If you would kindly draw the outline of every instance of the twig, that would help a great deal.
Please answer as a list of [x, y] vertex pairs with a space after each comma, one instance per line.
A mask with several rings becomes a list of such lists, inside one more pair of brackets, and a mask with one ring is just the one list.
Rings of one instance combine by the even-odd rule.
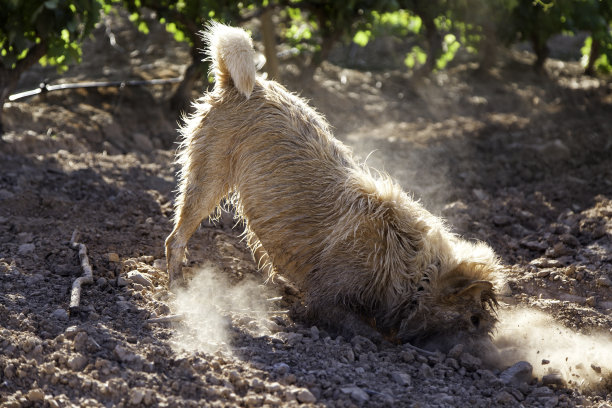
[[182, 314], [176, 314], [174, 315], [163, 316], [161, 317], [155, 318], [151, 318], [147, 320], [146, 319], [146, 323], [152, 324], [157, 323], [162, 323], [179, 322], [184, 320], [185, 316]]
[[85, 245], [77, 242], [78, 236], [79, 234], [76, 228], [71, 237], [70, 245], [73, 249], [77, 250], [83, 271], [82, 276], [76, 278], [72, 285], [70, 305], [69, 310], [70, 314], [77, 312], [80, 304], [81, 290], [81, 286], [84, 284], [93, 284], [93, 272], [87, 254], [87, 250]]
[[428, 356], [435, 356], [439, 354], [437, 352], [433, 352], [417, 347], [409, 343], [405, 343], [401, 346], [404, 347], [409, 348], [422, 354], [424, 354]]

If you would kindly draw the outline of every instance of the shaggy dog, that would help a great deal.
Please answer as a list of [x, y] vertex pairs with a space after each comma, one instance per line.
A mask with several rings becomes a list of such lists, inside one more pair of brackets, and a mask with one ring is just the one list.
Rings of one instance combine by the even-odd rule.
[[483, 243], [467, 242], [450, 233], [443, 221], [427, 211], [388, 177], [357, 163], [348, 148], [332, 136], [325, 119], [298, 97], [277, 83], [257, 77], [252, 41], [245, 31], [212, 22], [204, 33], [216, 82], [213, 90], [195, 103], [196, 110], [181, 129], [183, 140], [177, 160], [181, 167], [174, 228], [165, 243], [170, 285], [183, 281], [181, 267], [187, 242], [204, 218], [213, 213], [223, 198], [230, 197], [246, 227], [247, 241], [259, 262], [267, 263], [272, 271], [292, 280], [303, 291], [308, 320], [345, 336], [359, 333], [372, 337], [383, 335], [400, 342], [408, 342], [425, 347], [447, 349], [457, 343], [472, 342], [489, 336], [495, 323], [494, 307], [496, 303], [494, 284], [499, 266], [493, 251]]

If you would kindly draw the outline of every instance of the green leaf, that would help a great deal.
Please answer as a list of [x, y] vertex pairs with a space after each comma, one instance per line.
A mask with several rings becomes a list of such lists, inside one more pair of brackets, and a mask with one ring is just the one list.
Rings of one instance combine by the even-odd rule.
[[427, 58], [427, 54], [421, 47], [417, 46], [413, 46], [411, 50], [407, 55], [404, 61], [405, 65], [409, 68], [414, 68], [417, 64], [422, 65], [426, 62]]
[[149, 29], [147, 23], [144, 21], [140, 21], [138, 25], [138, 30], [141, 32], [145, 34], [147, 34], [149, 33]]
[[368, 44], [371, 34], [372, 33], [368, 30], [364, 31], [358, 31], [353, 38], [353, 42], [357, 44], [362, 47], [364, 47]]

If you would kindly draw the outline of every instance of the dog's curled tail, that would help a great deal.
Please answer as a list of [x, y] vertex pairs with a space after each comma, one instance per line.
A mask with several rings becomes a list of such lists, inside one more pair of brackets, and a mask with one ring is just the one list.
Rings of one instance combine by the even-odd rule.
[[211, 69], [215, 76], [216, 86], [227, 88], [233, 85], [240, 92], [248, 98], [254, 89], [256, 71], [255, 54], [252, 41], [247, 32], [240, 28], [230, 27], [217, 22], [211, 22], [207, 26], [203, 34], [204, 41], [207, 45], [207, 52], [212, 63]]

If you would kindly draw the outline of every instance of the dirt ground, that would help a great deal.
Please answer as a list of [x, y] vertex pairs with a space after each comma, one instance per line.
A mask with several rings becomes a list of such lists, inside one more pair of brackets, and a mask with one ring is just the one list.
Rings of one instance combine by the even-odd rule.
[[[96, 89], [55, 92], [10, 104], [5, 110], [5, 132], [0, 145], [0, 407], [53, 406], [379, 406], [450, 407], [459, 406], [612, 407], [612, 82], [582, 76], [576, 63], [549, 60], [546, 77], [532, 72], [527, 53], [513, 52], [490, 73], [483, 74], [467, 63], [425, 79], [417, 79], [402, 71], [364, 72], [325, 63], [312, 83], [297, 80], [286, 65], [283, 83], [306, 97], [330, 120], [336, 135], [372, 166], [387, 171], [435, 213], [444, 216], [460, 235], [489, 242], [503, 260], [507, 281], [502, 290], [498, 347], [510, 357], [493, 367], [457, 347], [447, 354], [422, 352], [407, 345], [374, 344], [364, 337], [332, 338], [324, 330], [295, 323], [286, 314], [292, 287], [264, 281], [230, 216], [202, 225], [190, 242], [189, 269], [194, 276], [193, 288], [178, 294], [167, 292], [163, 243], [171, 229], [176, 167], [173, 163], [177, 126], [164, 107], [172, 86]], [[137, 33], [123, 20], [108, 20], [120, 47], [111, 47], [102, 26], [85, 48], [84, 63], [61, 77], [60, 81], [172, 77], [181, 74], [188, 52], [155, 26], [150, 37]], [[83, 286], [79, 309], [69, 310], [71, 284], [82, 273], [77, 252], [68, 244], [75, 229], [87, 248], [95, 283]], [[45, 77], [57, 80], [53, 71], [38, 68], [21, 81], [25, 90]], [[148, 320], [181, 313], [183, 320], [163, 323]], [[120, 45], [138, 44], [138, 51], [128, 53]], [[558, 345], [560, 340], [579, 339], [570, 346]]]

